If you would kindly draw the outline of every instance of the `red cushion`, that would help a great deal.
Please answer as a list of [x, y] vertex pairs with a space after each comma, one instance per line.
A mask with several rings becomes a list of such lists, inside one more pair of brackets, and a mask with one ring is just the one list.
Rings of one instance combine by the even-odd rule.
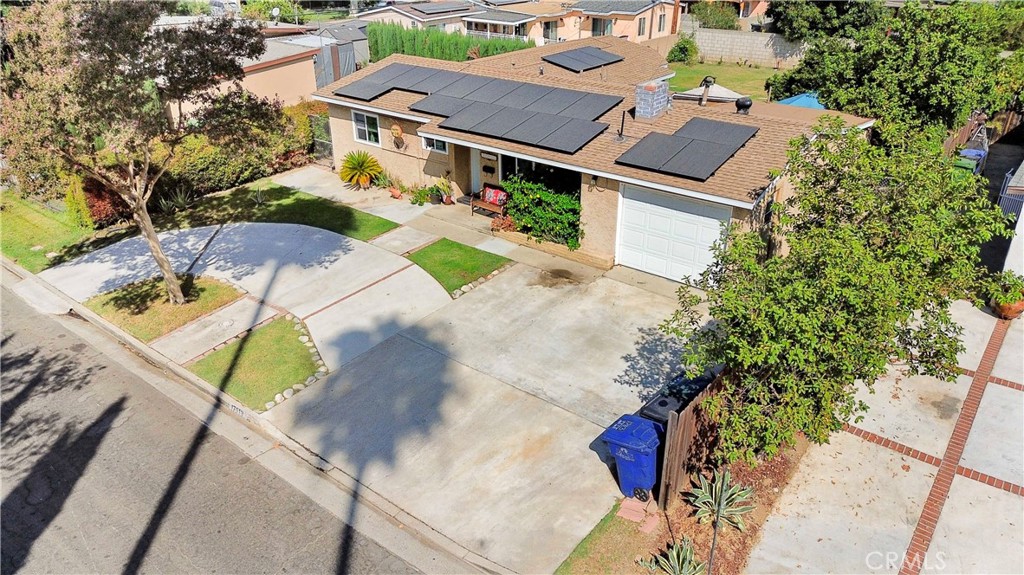
[[485, 202], [500, 206], [506, 205], [508, 195], [506, 191], [490, 187], [484, 187], [483, 199]]

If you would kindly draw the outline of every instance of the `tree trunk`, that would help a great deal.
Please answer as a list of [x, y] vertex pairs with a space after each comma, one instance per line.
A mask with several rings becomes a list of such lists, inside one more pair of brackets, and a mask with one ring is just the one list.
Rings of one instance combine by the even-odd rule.
[[177, 305], [183, 305], [185, 300], [180, 283], [167, 257], [163, 251], [144, 202], [140, 202], [133, 210], [133, 217], [148, 245], [152, 255], [162, 273], [170, 302]]

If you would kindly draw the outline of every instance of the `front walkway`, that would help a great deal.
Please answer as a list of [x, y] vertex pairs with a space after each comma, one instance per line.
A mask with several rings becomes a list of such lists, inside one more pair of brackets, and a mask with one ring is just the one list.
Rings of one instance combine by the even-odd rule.
[[958, 360], [965, 373], [952, 384], [924, 376], [903, 378], [893, 374], [877, 383], [874, 395], [863, 393], [860, 398], [871, 407], [863, 420], [849, 425], [826, 445], [811, 446], [764, 527], [763, 534], [748, 563], [748, 573], [979, 573], [1024, 573], [1024, 411], [1024, 323], [1001, 321], [963, 301], [954, 303], [953, 316], [964, 329], [965, 351]]

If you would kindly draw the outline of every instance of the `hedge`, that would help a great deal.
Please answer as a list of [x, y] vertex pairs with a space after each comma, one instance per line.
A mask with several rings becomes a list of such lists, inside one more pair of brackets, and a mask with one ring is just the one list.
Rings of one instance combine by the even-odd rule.
[[518, 231], [522, 232], [537, 240], [547, 240], [565, 245], [571, 250], [579, 249], [583, 234], [580, 224], [581, 204], [579, 196], [556, 193], [541, 184], [526, 181], [518, 176], [513, 176], [501, 182], [502, 187], [510, 194], [506, 207], [507, 214], [514, 222]]
[[397, 23], [370, 23], [366, 29], [371, 61], [376, 62], [396, 53], [452, 61], [465, 61], [470, 58], [470, 52], [473, 51], [473, 57], [485, 57], [534, 47], [534, 42], [511, 39], [489, 39], [469, 36], [458, 33], [448, 33], [434, 29], [408, 29]]

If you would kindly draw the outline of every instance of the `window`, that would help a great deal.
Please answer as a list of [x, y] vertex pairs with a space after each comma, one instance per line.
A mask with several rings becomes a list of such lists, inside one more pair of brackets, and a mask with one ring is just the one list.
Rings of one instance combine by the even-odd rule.
[[581, 175], [577, 172], [528, 160], [519, 159], [511, 156], [501, 155], [500, 160], [500, 173], [502, 181], [514, 175], [518, 175], [527, 181], [543, 184], [554, 192], [579, 198], [581, 191]]
[[361, 112], [352, 111], [352, 116], [355, 132], [355, 137], [356, 141], [379, 146], [380, 144], [378, 117], [374, 115], [361, 113]]
[[641, 17], [638, 21], [637, 33], [638, 37], [643, 37], [646, 33], [646, 17]]
[[448, 154], [448, 147], [447, 142], [424, 136], [422, 138], [422, 142], [424, 149], [443, 154]]
[[658, 19], [658, 23], [657, 30], [660, 33], [665, 31], [666, 17], [665, 13], [659, 15]]
[[608, 36], [612, 35], [612, 30], [613, 22], [611, 19], [593, 18], [592, 21], [592, 36]]

